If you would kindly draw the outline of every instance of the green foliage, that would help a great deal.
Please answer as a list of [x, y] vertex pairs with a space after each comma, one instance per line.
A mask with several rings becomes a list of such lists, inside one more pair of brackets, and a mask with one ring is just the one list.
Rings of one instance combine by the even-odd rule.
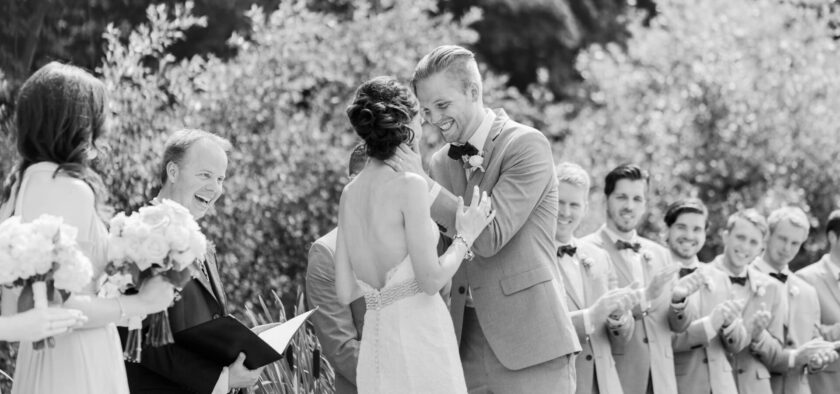
[[630, 26], [632, 37], [625, 50], [614, 45], [595, 45], [578, 57], [578, 66], [588, 85], [587, 103], [569, 123], [553, 122], [548, 134], [569, 134], [561, 149], [563, 158], [579, 162], [589, 168], [597, 183], [610, 168], [622, 162], [639, 162], [653, 172], [652, 215], [646, 230], [658, 232], [659, 213], [678, 196], [697, 195], [711, 207], [712, 237], [707, 253], [720, 250], [718, 233], [727, 215], [741, 208], [755, 206], [766, 211], [788, 203], [803, 206], [815, 220], [823, 218], [840, 202], [836, 197], [840, 191], [840, 147], [836, 143], [840, 101], [840, 59], [828, 8], [771, 0], [740, 2], [717, 0], [699, 2], [672, 0], [659, 2], [659, 14], [646, 28], [639, 20]]
[[[311, 325], [307, 325], [298, 331], [284, 354], [285, 358], [266, 366], [253, 392], [260, 394], [313, 393], [324, 394], [334, 393], [335, 372], [320, 352], [320, 344]], [[272, 291], [275, 306], [280, 305], [276, 314], [272, 312], [272, 308], [268, 307], [260, 295], [259, 300], [259, 307], [256, 311], [249, 309], [245, 312], [252, 326], [282, 323], [288, 320], [279, 295]], [[297, 291], [298, 302], [294, 310], [294, 317], [306, 311], [300, 286]]]
[[[238, 54], [229, 60], [196, 57], [176, 63], [166, 50], [183, 30], [202, 21], [189, 16], [190, 6], [176, 8], [170, 18], [163, 7], [149, 8], [149, 23], [140, 27], [125, 39], [112, 27], [105, 33], [108, 46], [104, 63], [99, 70], [110, 89], [114, 121], [107, 141], [110, 148], [104, 171], [117, 210], [136, 207], [153, 196], [162, 144], [167, 132], [182, 127], [201, 128], [217, 132], [233, 141], [224, 198], [217, 203], [216, 213], [203, 224], [210, 238], [218, 247], [226, 289], [235, 310], [251, 306], [258, 295], [271, 289], [288, 296], [301, 281], [308, 248], [313, 240], [334, 227], [338, 197], [343, 186], [350, 149], [356, 140], [343, 112], [357, 85], [373, 76], [386, 74], [406, 78], [421, 55], [443, 42], [473, 42], [476, 36], [446, 14], [431, 16], [436, 6], [430, 1], [381, 3], [375, 12], [366, 1], [354, 1], [352, 16], [345, 18], [309, 10], [304, 1], [290, 1], [268, 14], [257, 7], [248, 12], [252, 27], [248, 40], [235, 34], [229, 41]], [[476, 18], [474, 13], [464, 20], [465, 24]]]

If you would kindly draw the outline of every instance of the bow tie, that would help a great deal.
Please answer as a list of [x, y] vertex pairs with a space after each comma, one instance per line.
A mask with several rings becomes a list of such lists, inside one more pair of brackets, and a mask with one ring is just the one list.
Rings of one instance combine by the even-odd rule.
[[737, 284], [745, 287], [747, 278], [746, 276], [742, 277], [737, 277], [729, 276], [730, 282], [733, 284]]
[[469, 143], [467, 143], [461, 146], [450, 144], [448, 152], [448, 157], [454, 160], [461, 160], [463, 156], [472, 156], [478, 154], [478, 151], [476, 147]]
[[770, 276], [782, 282], [782, 283], [786, 283], [788, 276], [788, 275], [781, 273], [769, 273]]
[[636, 242], [632, 243], [621, 240], [617, 240], [616, 243], [616, 248], [620, 251], [624, 249], [631, 249], [635, 252], [638, 253], [641, 247], [640, 243]]
[[698, 268], [680, 268], [679, 273], [679, 277], [682, 278], [694, 272]]
[[563, 257], [564, 255], [568, 255], [569, 257], [573, 257], [576, 253], [577, 248], [574, 246], [570, 244], [566, 245], [563, 245], [558, 248], [557, 254], [559, 257]]

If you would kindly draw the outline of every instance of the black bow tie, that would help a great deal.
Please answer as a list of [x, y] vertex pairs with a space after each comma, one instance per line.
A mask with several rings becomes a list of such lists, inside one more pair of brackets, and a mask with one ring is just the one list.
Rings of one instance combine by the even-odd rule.
[[681, 278], [690, 274], [694, 272], [698, 268], [680, 268], [679, 273], [679, 277]]
[[635, 252], [638, 253], [641, 247], [640, 243], [636, 242], [632, 243], [621, 240], [617, 240], [616, 243], [616, 248], [620, 251], [624, 249], [631, 249]]
[[745, 287], [747, 278], [746, 276], [742, 277], [737, 277], [729, 276], [730, 282], [733, 284], [737, 284]]
[[557, 255], [562, 258], [564, 254], [570, 256], [568, 257], [573, 257], [576, 253], [577, 248], [574, 246], [570, 244], [566, 245], [563, 245], [558, 248]]
[[782, 282], [782, 283], [786, 283], [788, 276], [788, 275], [781, 273], [769, 273], [770, 276]]
[[454, 160], [461, 160], [463, 156], [472, 156], [478, 154], [478, 151], [476, 147], [469, 143], [467, 143], [461, 146], [450, 144], [448, 152], [448, 157]]

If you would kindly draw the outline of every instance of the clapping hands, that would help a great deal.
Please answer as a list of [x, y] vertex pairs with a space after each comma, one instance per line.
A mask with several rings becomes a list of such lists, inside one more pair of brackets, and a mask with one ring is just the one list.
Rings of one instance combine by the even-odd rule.
[[759, 310], [752, 315], [748, 320], [746, 325], [750, 338], [754, 341], [759, 340], [761, 332], [768, 326], [772, 316], [765, 302], [762, 302]]
[[623, 314], [634, 306], [639, 303], [639, 292], [630, 287], [625, 287], [611, 290], [601, 296], [593, 305], [590, 310], [591, 310], [593, 320], [597, 322], [605, 321], [608, 316], [619, 316]]
[[685, 298], [699, 290], [706, 281], [706, 277], [704, 273], [699, 270], [697, 270], [692, 273], [678, 280], [672, 291], [672, 302], [681, 302], [685, 300]]
[[667, 286], [676, 276], [679, 270], [679, 266], [672, 264], [658, 271], [653, 277], [645, 290], [645, 295], [648, 300], [653, 300], [658, 298], [663, 292]]

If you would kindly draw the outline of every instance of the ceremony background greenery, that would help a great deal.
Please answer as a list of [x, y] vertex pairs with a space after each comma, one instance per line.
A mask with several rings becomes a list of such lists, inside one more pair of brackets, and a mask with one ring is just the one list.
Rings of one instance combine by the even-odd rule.
[[[357, 139], [343, 112], [356, 86], [375, 75], [392, 75], [406, 80], [422, 55], [442, 43], [457, 43], [475, 49], [485, 74], [485, 100], [491, 107], [503, 107], [515, 119], [542, 130], [553, 144], [556, 161], [575, 161], [594, 176], [590, 210], [579, 235], [591, 232], [603, 223], [603, 175], [618, 163], [637, 162], [652, 173], [649, 214], [639, 231], [661, 241], [663, 209], [678, 197], [697, 196], [711, 208], [709, 237], [700, 258], [706, 262], [721, 251], [720, 234], [727, 215], [744, 207], [758, 207], [763, 213], [790, 203], [804, 208], [812, 219], [812, 235], [795, 262], [796, 268], [816, 260], [825, 249], [824, 220], [840, 203], [840, 61], [837, 1], [803, 0], [665, 0], [651, 1], [591, 0], [440, 0], [254, 0], [263, 9], [240, 2], [210, 0], [151, 6], [140, 0], [12, 0], [0, 6], [6, 20], [0, 26], [0, 173], [4, 177], [15, 161], [11, 116], [16, 91], [29, 74], [52, 59], [87, 67], [108, 84], [112, 117], [99, 165], [111, 193], [110, 202], [117, 211], [134, 209], [155, 195], [162, 144], [170, 131], [185, 127], [211, 130], [233, 141], [224, 195], [203, 227], [221, 255], [223, 281], [234, 313], [256, 308], [257, 297], [277, 290], [287, 307], [294, 304], [305, 273], [307, 251], [312, 242], [335, 226], [338, 197], [346, 180], [346, 161]], [[439, 135], [424, 137], [425, 155], [441, 146]], [[11, 372], [13, 361], [6, 350], [0, 368]]]

